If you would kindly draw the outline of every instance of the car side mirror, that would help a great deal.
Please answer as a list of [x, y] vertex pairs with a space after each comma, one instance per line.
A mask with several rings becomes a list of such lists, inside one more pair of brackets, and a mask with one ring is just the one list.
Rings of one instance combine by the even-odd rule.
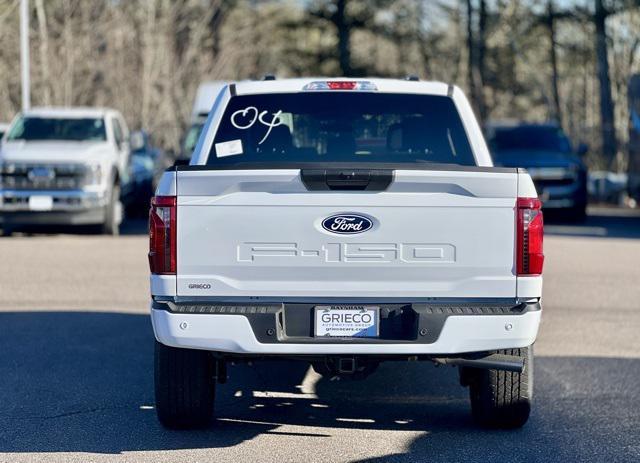
[[144, 146], [144, 137], [142, 133], [143, 132], [138, 131], [134, 132], [130, 135], [130, 148], [132, 151], [136, 151], [142, 149]]
[[589, 149], [588, 145], [585, 143], [580, 143], [577, 148], [576, 151], [577, 154], [582, 157], [588, 153]]

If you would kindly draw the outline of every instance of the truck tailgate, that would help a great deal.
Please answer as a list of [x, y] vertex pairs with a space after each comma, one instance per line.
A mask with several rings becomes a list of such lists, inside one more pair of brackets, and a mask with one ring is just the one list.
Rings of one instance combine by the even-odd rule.
[[[177, 172], [177, 296], [236, 297], [365, 298], [490, 297], [516, 297], [515, 254], [515, 204], [517, 193], [517, 173], [491, 170], [395, 170], [393, 180], [385, 191], [307, 191], [298, 168], [277, 170], [183, 170]], [[333, 233], [322, 227], [323, 221], [336, 214], [353, 214], [370, 218], [372, 225], [366, 232], [344, 235]]]

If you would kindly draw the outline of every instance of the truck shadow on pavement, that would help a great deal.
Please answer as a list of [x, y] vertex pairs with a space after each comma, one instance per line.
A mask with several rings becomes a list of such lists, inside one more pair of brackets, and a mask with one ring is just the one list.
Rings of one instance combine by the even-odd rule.
[[363, 461], [372, 462], [401, 461], [483, 461], [494, 458], [506, 461], [602, 461], [610, 455], [638, 455], [637, 433], [640, 417], [640, 359], [561, 357], [540, 357], [536, 363], [537, 407], [527, 427], [516, 431], [487, 431], [476, 428], [470, 417], [467, 391], [458, 385], [456, 370], [423, 363], [386, 363], [365, 382], [331, 381], [309, 372], [305, 363], [279, 361], [229, 367], [230, 381], [219, 387], [216, 425], [205, 431], [166, 431], [158, 425], [153, 407], [153, 337], [148, 316], [137, 314], [83, 312], [0, 312], [2, 362], [0, 366], [0, 453], [81, 452], [112, 454], [135, 451], [218, 448], [231, 447], [261, 435], [285, 436], [326, 441], [327, 446], [346, 429], [413, 431], [409, 451]]

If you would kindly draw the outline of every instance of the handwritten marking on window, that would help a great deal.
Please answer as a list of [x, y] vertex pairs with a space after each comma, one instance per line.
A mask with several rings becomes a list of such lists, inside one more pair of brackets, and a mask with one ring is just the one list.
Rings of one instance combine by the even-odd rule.
[[267, 131], [263, 138], [258, 143], [258, 145], [262, 144], [268, 137], [274, 127], [284, 124], [280, 117], [282, 113], [282, 110], [270, 114], [273, 116], [270, 121], [265, 120], [268, 113], [267, 109], [261, 112], [254, 106], [249, 106], [245, 108], [235, 111], [230, 118], [231, 123], [236, 129], [245, 130], [251, 128], [257, 122], [267, 127]]

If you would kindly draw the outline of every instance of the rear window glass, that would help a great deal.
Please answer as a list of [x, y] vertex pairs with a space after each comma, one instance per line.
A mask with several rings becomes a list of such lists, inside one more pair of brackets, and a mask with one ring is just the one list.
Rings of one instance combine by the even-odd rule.
[[331, 92], [304, 93], [271, 94], [236, 96], [231, 99], [223, 116], [207, 161], [208, 166], [237, 165], [244, 163], [308, 163], [312, 162], [383, 163], [444, 163], [464, 165], [476, 165], [463, 125], [453, 102], [449, 97], [428, 95]]

